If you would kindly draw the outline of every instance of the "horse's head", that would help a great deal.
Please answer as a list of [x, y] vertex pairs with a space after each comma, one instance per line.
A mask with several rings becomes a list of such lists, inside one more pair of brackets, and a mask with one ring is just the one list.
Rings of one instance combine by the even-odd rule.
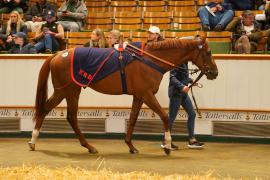
[[208, 48], [208, 43], [205, 38], [199, 38], [197, 39], [198, 43], [197, 50], [196, 52], [198, 53], [193, 53], [191, 59], [194, 64], [208, 77], [206, 78], [211, 80], [214, 79], [218, 76], [218, 71], [217, 66], [214, 60], [213, 60], [211, 52], [209, 46]]

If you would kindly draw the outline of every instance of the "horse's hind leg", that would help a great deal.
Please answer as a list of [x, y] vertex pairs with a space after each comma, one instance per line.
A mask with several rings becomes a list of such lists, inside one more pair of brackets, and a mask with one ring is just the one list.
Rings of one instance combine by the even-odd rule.
[[45, 110], [43, 114], [39, 117], [36, 120], [35, 126], [33, 131], [32, 132], [32, 136], [31, 140], [28, 144], [30, 148], [30, 150], [34, 151], [35, 149], [35, 147], [36, 141], [39, 135], [39, 132], [41, 128], [43, 121], [44, 120], [46, 115], [62, 101], [64, 97], [59, 91], [55, 91], [52, 96], [48, 99], [45, 106]]
[[164, 111], [158, 102], [156, 98], [153, 93], [149, 92], [148, 93], [147, 92], [143, 98], [143, 102], [156, 113], [158, 114], [163, 122], [163, 124], [165, 132], [165, 146], [164, 150], [167, 155], [170, 154], [171, 144], [171, 135], [169, 129], [169, 122], [167, 113]]
[[81, 88], [77, 89], [75, 90], [77, 91], [69, 91], [67, 97], [66, 95], [67, 107], [67, 119], [77, 136], [78, 136], [81, 146], [87, 148], [90, 153], [98, 153], [98, 152], [94, 147], [89, 144], [88, 143], [85, 138], [78, 126], [77, 114], [78, 110], [78, 105], [79, 97], [81, 90]]
[[130, 153], [137, 153], [139, 152], [133, 145], [131, 141], [132, 136], [135, 125], [139, 114], [139, 112], [143, 103], [141, 99], [137, 98], [134, 94], [133, 99], [133, 101], [131, 113], [130, 115], [129, 124], [127, 132], [125, 139], [125, 142], [128, 146], [130, 150]]

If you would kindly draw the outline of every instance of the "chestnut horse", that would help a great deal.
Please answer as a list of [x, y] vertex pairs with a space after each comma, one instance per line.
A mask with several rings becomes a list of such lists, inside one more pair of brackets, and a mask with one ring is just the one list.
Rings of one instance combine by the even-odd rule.
[[[78, 102], [81, 90], [81, 87], [71, 80], [70, 67], [71, 59], [74, 49], [68, 49], [51, 56], [46, 60], [41, 68], [39, 75], [37, 89], [34, 120], [35, 126], [32, 134], [32, 138], [29, 144], [30, 150], [35, 150], [35, 144], [45, 116], [63, 100], [66, 99], [67, 105], [67, 119], [78, 137], [81, 145], [86, 148], [91, 153], [97, 153], [96, 148], [90, 145], [86, 140], [84, 136], [79, 129], [77, 120]], [[138, 115], [143, 103], [144, 103], [156, 113], [157, 113], [163, 122], [165, 138], [165, 153], [169, 155], [171, 146], [171, 136], [168, 124], [168, 115], [161, 107], [155, 96], [159, 88], [163, 74], [156, 69], [138, 60], [135, 60], [125, 67], [125, 74], [126, 78], [127, 94], [133, 96], [133, 100], [125, 142], [128, 146], [131, 153], [138, 153], [138, 151], [133, 145], [131, 139]], [[206, 75], [208, 79], [215, 79], [218, 74], [217, 67], [213, 59], [205, 39], [199, 40], [188, 40], [174, 39], [172, 40], [166, 40], [158, 42], [151, 42], [146, 45], [142, 57], [147, 59], [157, 66], [158, 66], [166, 72], [187, 61], [191, 61]], [[105, 94], [118, 95], [123, 94], [122, 87], [121, 77], [120, 73], [116, 71], [102, 79], [88, 86], [97, 91]], [[52, 95], [48, 100], [47, 85], [50, 71], [54, 90]]]

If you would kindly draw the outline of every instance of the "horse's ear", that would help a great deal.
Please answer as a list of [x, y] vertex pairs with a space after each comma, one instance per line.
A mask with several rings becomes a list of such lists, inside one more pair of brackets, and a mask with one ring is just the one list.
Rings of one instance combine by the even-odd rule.
[[204, 48], [208, 50], [209, 50], [208, 42], [206, 36], [206, 34], [200, 34], [202, 35], [197, 35], [195, 36], [195, 40], [199, 41], [198, 48], [200, 49]]
[[199, 49], [202, 49], [203, 47], [204, 42], [203, 41], [200, 35], [196, 35], [194, 38], [195, 41], [197, 41], [197, 45]]
[[206, 34], [203, 34], [201, 37], [203, 43], [206, 42]]
[[209, 45], [208, 41], [205, 37], [204, 44], [204, 46], [207, 51], [211, 51]]

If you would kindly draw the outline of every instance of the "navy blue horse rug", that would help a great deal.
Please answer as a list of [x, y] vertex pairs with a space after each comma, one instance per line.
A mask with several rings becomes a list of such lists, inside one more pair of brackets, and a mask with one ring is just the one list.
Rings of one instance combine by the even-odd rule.
[[[119, 52], [113, 48], [97, 48], [81, 47], [77, 47], [74, 51], [73, 57], [71, 59], [71, 72], [72, 80], [77, 84], [80, 86], [85, 87], [102, 79], [116, 71], [120, 69], [119, 60]], [[132, 57], [128, 52], [124, 51], [123, 54], [123, 59], [122, 59], [124, 66], [128, 65], [132, 61]]]

